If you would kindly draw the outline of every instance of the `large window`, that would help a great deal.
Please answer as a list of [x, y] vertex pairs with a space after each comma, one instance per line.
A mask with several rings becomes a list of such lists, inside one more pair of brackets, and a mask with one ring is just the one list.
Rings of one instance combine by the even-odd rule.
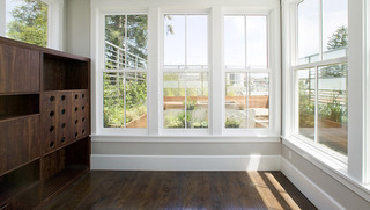
[[268, 59], [267, 16], [226, 15], [224, 18], [224, 65], [225, 87], [225, 129], [256, 129], [269, 127], [269, 78]]
[[147, 46], [147, 35], [148, 20], [147, 15], [105, 15], [105, 67], [103, 71], [104, 93], [104, 128], [142, 129], [147, 128], [147, 59], [148, 55]]
[[347, 0], [305, 0], [297, 5], [297, 42], [296, 65], [292, 66], [295, 72], [296, 83], [297, 111], [296, 110], [297, 133], [309, 140], [341, 153], [347, 154], [347, 115], [348, 110], [347, 101], [347, 45], [348, 39]]
[[5, 21], [6, 27], [5, 36], [20, 41], [45, 47], [47, 46], [47, 21], [49, 6], [44, 1], [38, 0], [0, 0], [5, 2], [6, 8]]
[[200, 14], [166, 14], [164, 17], [164, 54], [162, 70], [163, 76], [163, 129], [208, 129], [208, 42], [208, 15]]

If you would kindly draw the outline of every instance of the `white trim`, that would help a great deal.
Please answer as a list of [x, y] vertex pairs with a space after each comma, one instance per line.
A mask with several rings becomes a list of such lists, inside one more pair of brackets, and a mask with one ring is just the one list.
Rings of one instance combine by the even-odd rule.
[[284, 158], [282, 158], [281, 163], [281, 170], [284, 175], [286, 175], [289, 180], [293, 182], [293, 183], [318, 209], [323, 210], [332, 210], [336, 209], [343, 210], [347, 210], [337, 202], [328, 194], [307, 177], [306, 175], [301, 172]]
[[[0, 15], [0, 36], [1, 36], [5, 37], [6, 35], [6, 27], [7, 23], [6, 19], [6, 0], [0, 0], [0, 12], [1, 10]], [[4, 10], [5, 12], [3, 12]]]
[[272, 136], [268, 137], [268, 136], [255, 137], [239, 136], [218, 136], [202, 135], [204, 136], [186, 135], [187, 136], [181, 135], [155, 136], [139, 135], [133, 136], [135, 135], [127, 136], [117, 135], [111, 134], [113, 135], [91, 135], [91, 141], [95, 143], [109, 143], [126, 142], [124, 143], [131, 142], [141, 142], [141, 143], [145, 142], [149, 143], [154, 142], [162, 142], [170, 143], [168, 142], [177, 143], [266, 143], [280, 143], [281, 141], [280, 137]]
[[[66, 28], [65, 25], [65, 0], [41, 0], [48, 5], [47, 18], [47, 39], [46, 43], [48, 48], [59, 50], [65, 50]], [[0, 0], [0, 36], [6, 37], [6, 27], [7, 23], [6, 16], [7, 11], [6, 10], [6, 0]]]
[[[226, 136], [235, 136], [239, 135], [251, 137], [273, 137], [280, 136], [281, 112], [280, 97], [281, 93], [280, 86], [280, 54], [280, 9], [278, 0], [263, 0], [259, 1], [247, 0], [236, 0], [230, 1], [220, 0], [188, 1], [184, 0], [176, 1], [165, 0], [166, 5], [161, 1], [144, 0], [137, 2], [126, 0], [109, 0], [103, 2], [99, 0], [91, 0], [91, 22], [92, 94], [92, 132], [98, 135], [109, 134], [111, 130], [103, 129], [103, 115], [102, 111], [103, 103], [102, 75], [103, 63], [99, 58], [104, 56], [103, 45], [96, 40], [103, 40], [104, 22], [101, 17], [104, 13], [109, 14], [147, 12], [149, 18], [148, 31], [148, 87], [148, 104], [152, 104], [148, 109], [148, 131], [121, 132], [121, 136], [135, 136], [139, 135], [168, 136], [187, 135], [185, 136], [204, 135], [214, 136], [222, 135], [224, 124], [224, 102], [223, 97], [219, 98], [221, 92], [224, 93], [223, 82], [224, 84], [223, 67], [223, 8], [230, 14], [268, 15], [268, 43], [270, 43], [268, 52], [269, 64], [270, 69], [247, 69], [251, 72], [260, 72], [265, 71], [269, 72], [269, 129], [263, 129], [245, 130], [241, 135], [239, 132], [225, 133]], [[208, 69], [198, 69], [186, 68], [186, 72], [197, 71], [209, 72], [209, 93], [208, 102], [209, 124], [208, 133], [204, 130], [186, 129], [190, 132], [173, 131], [169, 129], [164, 132], [163, 125], [163, 105], [159, 102], [163, 100], [162, 73], [170, 70], [163, 68], [163, 13], [208, 13]]]
[[61, 50], [65, 50], [66, 43], [65, 42], [66, 37], [65, 16], [66, 18], [65, 11], [65, 0], [41, 0], [44, 1], [47, 5], [48, 3], [49, 8], [47, 16], [47, 47], [52, 49]]
[[248, 155], [129, 155], [107, 154], [91, 154], [91, 170], [122, 170], [163, 171], [280, 171], [280, 155], [260, 155], [256, 154]]
[[322, 171], [341, 183], [341, 184], [350, 189], [356, 194], [360, 196], [366, 200], [366, 201], [370, 202], [370, 185], [365, 185], [357, 181], [347, 173], [347, 165], [340, 160], [338, 160], [335, 156], [329, 155], [325, 152], [320, 151], [316, 149], [311, 149], [309, 145], [305, 141], [300, 141], [292, 137], [289, 138], [284, 138], [282, 142], [284, 146], [285, 145], [290, 149], [294, 151], [306, 160], [313, 164], [315, 166], [321, 169]]

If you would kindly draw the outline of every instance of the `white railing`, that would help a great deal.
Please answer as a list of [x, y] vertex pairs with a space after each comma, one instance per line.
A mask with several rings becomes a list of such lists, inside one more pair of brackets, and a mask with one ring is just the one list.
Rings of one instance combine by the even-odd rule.
[[107, 41], [105, 41], [105, 65], [106, 69], [120, 69], [124, 68], [139, 69], [146, 69], [147, 67], [147, 59], [134, 54], [134, 53], [130, 52], [129, 48], [130, 46], [137, 51], [139, 51], [143, 54], [145, 54], [146, 50], [139, 48], [134, 44], [130, 42], [127, 42], [127, 47], [125, 43], [122, 49], [121, 47]]

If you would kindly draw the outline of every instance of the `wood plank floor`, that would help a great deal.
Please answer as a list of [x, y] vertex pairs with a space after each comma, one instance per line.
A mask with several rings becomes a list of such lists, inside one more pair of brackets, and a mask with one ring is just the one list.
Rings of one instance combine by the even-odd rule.
[[297, 188], [280, 172], [90, 172], [79, 181], [49, 204], [45, 209], [50, 210], [83, 210], [87, 209], [100, 210], [155, 210], [159, 209], [168, 210], [176, 210], [180, 209], [193, 210], [239, 210], [243, 209], [254, 210], [316, 210], [312, 203], [303, 196]]

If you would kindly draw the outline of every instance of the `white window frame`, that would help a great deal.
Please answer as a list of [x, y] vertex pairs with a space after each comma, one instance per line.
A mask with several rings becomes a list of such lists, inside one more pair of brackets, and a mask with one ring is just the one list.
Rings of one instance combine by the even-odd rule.
[[[317, 123], [315, 123], [314, 130], [315, 132], [315, 137], [314, 141], [311, 140], [299, 134], [298, 129], [298, 88], [296, 79], [297, 77], [296, 72], [303, 69], [310, 68], [314, 68], [315, 74], [315, 118], [315, 122], [317, 121], [318, 112], [317, 99], [316, 101], [317, 93], [317, 83], [318, 79], [317, 76], [318, 68], [324, 66], [346, 63], [348, 63], [348, 57], [342, 57], [331, 59], [323, 60], [323, 49], [322, 36], [323, 12], [322, 7], [319, 7], [319, 14], [320, 26], [318, 37], [319, 35], [319, 60], [311, 63], [297, 65], [298, 57], [297, 58], [298, 46], [298, 23], [297, 19], [298, 9], [298, 4], [305, 0], [294, 0], [285, 3], [287, 8], [289, 6], [289, 31], [290, 43], [289, 47], [290, 51], [289, 58], [290, 56], [289, 65], [289, 71], [288, 75], [291, 77], [290, 79], [292, 87], [290, 91], [291, 105], [291, 109], [286, 112], [291, 121], [287, 125], [287, 130], [292, 137], [302, 140], [317, 149], [317, 150], [329, 155], [332, 158], [340, 162], [344, 165], [346, 165], [348, 161], [347, 156], [342, 154], [322, 145], [317, 142]], [[319, 4], [322, 5], [321, 2], [323, 0], [319, 0]]]
[[[224, 64], [222, 65], [223, 71], [223, 89], [225, 89], [225, 73], [245, 73], [247, 82], [249, 78], [248, 75], [250, 73], [267, 73], [269, 78], [268, 89], [268, 99], [269, 103], [268, 105], [269, 109], [268, 116], [268, 128], [254, 129], [243, 128], [233, 129], [229, 129], [225, 128], [225, 124], [226, 118], [224, 113], [223, 118], [223, 133], [235, 134], [239, 134], [255, 132], [257, 133], [262, 132], [266, 132], [270, 131], [270, 127], [273, 126], [271, 115], [270, 108], [273, 103], [275, 102], [271, 101], [275, 97], [269, 97], [273, 95], [273, 91], [271, 90], [270, 85], [273, 86], [274, 80], [270, 81], [272, 70], [270, 67], [269, 51], [270, 51], [269, 45], [270, 43], [270, 23], [269, 25], [270, 20], [269, 11], [262, 11], [254, 13], [244, 13], [237, 11], [230, 11], [223, 14], [223, 21], [226, 16], [244, 16], [244, 23], [245, 27], [244, 34], [245, 47], [244, 45], [245, 57], [245, 68], [226, 68]], [[266, 29], [267, 55], [266, 68], [256, 68], [247, 66], [248, 62], [247, 57], [247, 36], [246, 17], [249, 16], [266, 16]], [[249, 118], [248, 111], [248, 97], [246, 97], [246, 119], [246, 123]], [[225, 110], [225, 93], [223, 93], [223, 105]], [[248, 91], [248, 83], [246, 88]]]
[[[166, 4], [158, 0], [139, 3], [127, 0], [117, 1], [111, 0], [105, 1], [91, 0], [91, 35], [92, 83], [92, 136], [99, 141], [113, 141], [136, 142], [137, 137], [149, 142], [186, 142], [193, 141], [195, 137], [207, 138], [198, 142], [257, 142], [279, 142], [281, 129], [280, 80], [281, 55], [280, 46], [280, 0], [269, 0], [261, 2], [247, 1], [241, 3], [231, 2], [226, 0], [219, 2], [208, 0], [197, 2], [189, 2], [185, 0], [175, 1], [165, 0]], [[269, 14], [271, 43], [269, 47], [269, 55], [270, 67], [274, 69], [270, 76], [270, 97], [275, 98], [270, 103], [270, 120], [272, 124], [268, 131], [259, 129], [241, 133], [232, 133], [224, 132], [223, 118], [224, 114], [223, 83], [223, 14], [232, 12], [254, 14], [261, 14], [261, 10], [265, 14]], [[103, 91], [102, 74], [100, 70], [104, 65], [101, 59], [104, 55], [104, 46], [101, 42], [104, 38], [104, 14], [113, 14], [134, 13], [142, 11], [148, 12], [148, 70], [147, 74], [148, 82], [148, 130], [143, 132], [129, 132], [118, 129], [107, 130], [103, 129]], [[163, 20], [164, 14], [185, 14], [198, 13], [208, 14], [208, 43], [209, 70], [209, 90], [208, 98], [209, 114], [208, 129], [184, 129], [176, 133], [173, 129], [163, 129], [163, 88], [162, 81], [163, 75], [161, 70], [163, 63]]]
[[[126, 73], [144, 73], [147, 75], [147, 79], [146, 84], [148, 88], [149, 66], [149, 60], [146, 69], [138, 69], [124, 68], [113, 70], [105, 68], [105, 55], [104, 57], [105, 49], [105, 16], [110, 15], [148, 15], [148, 29], [149, 27], [149, 18], [148, 11], [144, 9], [128, 9], [130, 10], [112, 11], [103, 11], [101, 14], [101, 18], [102, 23], [101, 34], [99, 42], [101, 46], [103, 51], [100, 60], [101, 65], [98, 71], [98, 74], [101, 80], [101, 84], [104, 84], [103, 77], [104, 73], [124, 73], [124, 85], [126, 80]], [[147, 135], [148, 133], [149, 110], [148, 109], [148, 90], [147, 93], [147, 99], [146, 103], [147, 109], [147, 128], [105, 128], [102, 122], [102, 132], [105, 133], [117, 134], [134, 135]], [[102, 98], [101, 105], [103, 108], [101, 111], [101, 119], [104, 120], [103, 110], [104, 108], [104, 96], [103, 98], [104, 85], [102, 85], [101, 90]], [[126, 96], [124, 96], [124, 103], [126, 107]], [[125, 122], [126, 120], [126, 112], [125, 114]], [[149, 51], [148, 54], [149, 57]], [[124, 107], [121, 108], [124, 109]]]
[[[47, 18], [47, 48], [58, 50], [65, 50], [65, 0], [41, 0], [48, 5]], [[6, 17], [6, 0], [0, 0], [0, 36], [6, 37], [6, 26], [7, 22]]]
[[[224, 22], [224, 17], [229, 15], [242, 16], [266, 16], [267, 32], [267, 68], [255, 68], [247, 66], [247, 52], [245, 55], [246, 68], [225, 68], [224, 62], [222, 65], [222, 104], [223, 108], [222, 113], [222, 133], [226, 135], [235, 136], [241, 135], [242, 136], [264, 136], [262, 135], [272, 136], [280, 130], [280, 94], [278, 93], [280, 88], [280, 73], [278, 72], [280, 68], [280, 53], [275, 50], [281, 46], [272, 43], [278, 43], [280, 38], [280, 33], [276, 33], [276, 27], [281, 27], [276, 25], [276, 16], [281, 14], [277, 11], [273, 11], [264, 9], [252, 10], [237, 8], [227, 8], [223, 10], [222, 21], [222, 26]], [[225, 128], [225, 123], [226, 119], [225, 114], [225, 73], [247, 73], [268, 73], [269, 83], [269, 90], [268, 94], [269, 108], [269, 116], [268, 128], [238, 129], [229, 129]], [[222, 57], [224, 57], [224, 53], [222, 53]], [[246, 46], [245, 47], [245, 52], [246, 52]], [[246, 40], [245, 45], [247, 45]]]
[[[160, 103], [159, 132], [164, 135], [190, 135], [208, 135], [211, 125], [209, 114], [208, 115], [208, 129], [191, 129], [187, 128], [171, 129], [164, 129], [164, 112], [163, 107], [164, 101], [163, 84], [163, 75], [166, 73], [204, 73], [208, 73], [208, 113], [210, 113], [211, 104], [210, 104], [212, 100], [210, 96], [210, 74], [212, 70], [210, 67], [210, 57], [209, 55], [212, 48], [210, 42], [211, 38], [210, 29], [210, 15], [208, 9], [163, 9], [160, 18], [160, 22], [161, 40], [160, 44], [161, 48], [160, 53], [161, 57], [160, 68], [160, 98]], [[186, 60], [187, 55], [186, 50], [185, 53], [185, 64], [184, 68], [165, 68], [164, 61], [164, 19], [165, 15], [185, 15], [185, 17], [188, 15], [207, 15], [207, 41], [208, 39], [207, 48], [208, 52], [207, 53], [208, 56], [207, 61], [207, 68], [188, 68], [186, 63], [187, 59]], [[187, 38], [186, 34], [187, 30], [186, 25], [187, 24], [185, 21], [185, 50], [187, 49]], [[185, 104], [186, 102], [186, 89], [185, 91]], [[185, 107], [185, 119], [187, 115]]]

